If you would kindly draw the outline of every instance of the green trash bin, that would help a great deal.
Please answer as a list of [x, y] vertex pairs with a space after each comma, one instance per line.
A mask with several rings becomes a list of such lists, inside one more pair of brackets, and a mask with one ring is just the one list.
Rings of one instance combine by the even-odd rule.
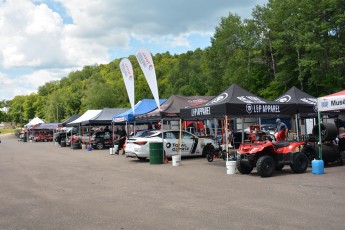
[[23, 139], [23, 142], [27, 142], [27, 138], [25, 136]]
[[163, 164], [164, 160], [163, 162], [164, 157], [163, 150], [163, 143], [161, 142], [153, 142], [149, 143], [149, 150], [150, 160], [150, 164]]

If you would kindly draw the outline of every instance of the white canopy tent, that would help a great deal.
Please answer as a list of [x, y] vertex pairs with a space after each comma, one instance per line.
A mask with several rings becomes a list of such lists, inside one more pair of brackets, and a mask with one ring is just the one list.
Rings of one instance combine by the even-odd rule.
[[34, 118], [33, 118], [30, 122], [25, 125], [25, 128], [30, 128], [31, 126], [43, 123], [45, 123], [43, 120], [37, 117], [36, 117]]
[[317, 98], [318, 118], [319, 139], [319, 158], [322, 159], [322, 155], [321, 140], [321, 119], [320, 113], [322, 112], [331, 111], [344, 110], [345, 108], [345, 90], [342, 90], [342, 91], [332, 94]]
[[341, 110], [345, 109], [345, 90], [343, 90], [343, 91], [325, 96], [317, 98], [317, 102], [318, 110], [319, 112], [328, 111]]
[[75, 120], [71, 122], [66, 124], [66, 126], [79, 126], [82, 122], [91, 120], [98, 116], [98, 114], [100, 114], [102, 110], [89, 110], [87, 111], [81, 116]]

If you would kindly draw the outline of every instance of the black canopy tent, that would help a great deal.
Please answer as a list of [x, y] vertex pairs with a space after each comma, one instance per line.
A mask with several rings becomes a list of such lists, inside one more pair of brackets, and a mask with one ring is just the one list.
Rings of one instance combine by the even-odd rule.
[[100, 125], [98, 126], [105, 125], [111, 125], [113, 116], [115, 116], [124, 112], [128, 110], [128, 108], [104, 108], [97, 116], [89, 120], [86, 120], [81, 122], [82, 126], [87, 126]]
[[236, 84], [233, 84], [226, 90], [205, 104], [201, 106], [195, 106], [183, 109], [181, 109], [180, 113], [180, 117], [185, 120], [189, 120], [218, 118], [222, 118], [225, 116], [235, 116], [240, 117], [274, 115], [278, 116], [285, 115], [291, 115], [296, 114], [296, 106], [292, 104], [288, 104], [275, 101], [270, 101], [257, 96], [247, 91]]
[[317, 116], [317, 99], [314, 97], [304, 92], [297, 88], [298, 87], [293, 86], [286, 92], [278, 97], [275, 101], [296, 106], [297, 110], [297, 112], [295, 115], [295, 122], [297, 135], [297, 139], [298, 141], [300, 132], [299, 128], [301, 126], [299, 123], [300, 119], [298, 118], [316, 118]]
[[[81, 124], [81, 127], [86, 126], [88, 126], [89, 134], [88, 132], [89, 138], [89, 143], [91, 143], [91, 126], [101, 126], [105, 125], [108, 126], [113, 125], [112, 128], [112, 136], [114, 139], [114, 126], [112, 122], [112, 117], [122, 113], [128, 110], [128, 108], [104, 108], [98, 115], [88, 120], [83, 121], [79, 124]], [[84, 135], [82, 131], [82, 136]]]
[[[180, 117], [184, 120], [201, 120], [217, 118], [225, 119], [225, 127], [228, 125], [228, 116], [237, 117], [241, 117], [243, 122], [243, 117], [262, 116], [280, 116], [287, 115], [291, 116], [296, 113], [296, 106], [291, 104], [287, 104], [279, 102], [266, 100], [253, 94], [242, 88], [235, 83], [223, 92], [202, 106], [191, 107], [180, 110]], [[242, 143], [244, 140], [244, 130], [242, 127]], [[228, 138], [228, 129], [226, 128], [225, 132]]]
[[294, 86], [293, 86], [286, 92], [278, 97], [275, 101], [288, 104], [295, 105], [297, 109], [297, 113], [302, 117], [317, 117], [317, 99]]
[[67, 124], [74, 121], [74, 120], [78, 119], [81, 115], [82, 114], [75, 114], [73, 115], [65, 121], [61, 123], [62, 128], [63, 127], [66, 127]]

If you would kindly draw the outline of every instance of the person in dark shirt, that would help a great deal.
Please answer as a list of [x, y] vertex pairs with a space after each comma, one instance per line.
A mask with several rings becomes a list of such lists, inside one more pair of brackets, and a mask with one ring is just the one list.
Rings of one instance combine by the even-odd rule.
[[[119, 152], [122, 148], [123, 149], [126, 139], [127, 134], [124, 126], [121, 126], [119, 132], [119, 137], [118, 141], [119, 141], [117, 152], [116, 150], [115, 154], [119, 154]], [[122, 155], [124, 155], [125, 154], [125, 150], [124, 149]]]

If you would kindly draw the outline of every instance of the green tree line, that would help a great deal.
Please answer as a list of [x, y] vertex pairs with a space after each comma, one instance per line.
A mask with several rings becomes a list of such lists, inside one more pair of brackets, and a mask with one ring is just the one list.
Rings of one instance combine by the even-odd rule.
[[[155, 65], [160, 98], [167, 98], [174, 94], [190, 96], [195, 95], [217, 95], [234, 83], [239, 85], [251, 92], [267, 99], [274, 99], [293, 86], [297, 87], [315, 97], [333, 93], [344, 89], [345, 67], [345, 5], [343, 0], [269, 0], [267, 5], [257, 6], [252, 10], [252, 19], [242, 19], [238, 16], [233, 14], [221, 18], [220, 22], [211, 38], [211, 45], [205, 49], [199, 49], [176, 55], [172, 55], [168, 52], [155, 54], [153, 58]], [[17, 96], [12, 100], [4, 102], [9, 106], [9, 113], [0, 112], [0, 119], [21, 123], [26, 122], [36, 116], [42, 118], [47, 122], [61, 121], [76, 113], [82, 114], [89, 109], [97, 109], [123, 107], [130, 107], [127, 94], [119, 67], [120, 58], [106, 64], [86, 66], [81, 70], [72, 72], [58, 81], [49, 82], [38, 88], [38, 93], [22, 96]], [[153, 97], [135, 56], [130, 56], [135, 78], [135, 101]]]

